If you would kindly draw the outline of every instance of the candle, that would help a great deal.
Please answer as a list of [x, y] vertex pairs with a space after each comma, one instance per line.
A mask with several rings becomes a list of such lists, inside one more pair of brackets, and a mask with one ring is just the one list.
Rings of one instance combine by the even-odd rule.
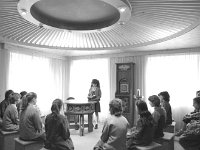
[[137, 89], [137, 97], [140, 97], [140, 89]]

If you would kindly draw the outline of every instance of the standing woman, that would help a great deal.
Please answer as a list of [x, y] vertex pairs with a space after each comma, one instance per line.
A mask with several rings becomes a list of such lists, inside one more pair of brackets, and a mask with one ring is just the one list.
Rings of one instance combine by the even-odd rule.
[[45, 139], [45, 134], [43, 129], [42, 128], [42, 122], [38, 111], [36, 107], [35, 106], [37, 101], [37, 97], [36, 93], [32, 92], [31, 92], [27, 94], [25, 98], [22, 99], [22, 106], [20, 116], [19, 133], [19, 135], [20, 139], [25, 140], [40, 140], [44, 141]]
[[95, 106], [95, 118], [96, 116], [95, 120], [96, 118], [95, 123], [95, 129], [98, 129], [99, 115], [98, 113], [101, 111], [100, 106], [100, 101], [99, 103], [101, 96], [101, 92], [99, 80], [95, 79], [93, 79], [91, 83], [91, 88], [90, 86], [88, 97], [88, 101], [96, 101]]
[[46, 137], [45, 148], [52, 150], [74, 150], [73, 142], [72, 141], [70, 137], [70, 134], [68, 126], [69, 126], [66, 119], [60, 112], [61, 112], [63, 107], [63, 103], [62, 100], [58, 99], [55, 99], [53, 102], [51, 109], [52, 113], [48, 115], [47, 116], [45, 120], [45, 127]]

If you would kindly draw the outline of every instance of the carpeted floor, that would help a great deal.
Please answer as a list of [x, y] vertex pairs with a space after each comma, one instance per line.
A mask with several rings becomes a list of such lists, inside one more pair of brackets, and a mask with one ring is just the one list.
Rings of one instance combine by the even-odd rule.
[[71, 138], [73, 142], [75, 149], [76, 150], [93, 150], [94, 145], [97, 143], [101, 135], [102, 129], [103, 126], [101, 125], [100, 124], [98, 129], [93, 129], [93, 132], [89, 132], [88, 134], [88, 130], [86, 127], [84, 130], [84, 134], [85, 132], [84, 136], [80, 136], [79, 134], [79, 130], [71, 129], [70, 130]]

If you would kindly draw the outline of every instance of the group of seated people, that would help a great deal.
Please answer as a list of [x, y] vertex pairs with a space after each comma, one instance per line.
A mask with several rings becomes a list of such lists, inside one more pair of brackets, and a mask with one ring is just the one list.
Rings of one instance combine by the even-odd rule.
[[[150, 105], [155, 108], [152, 114], [148, 109], [147, 104], [144, 100], [136, 100], [136, 106], [139, 117], [137, 121], [136, 126], [129, 129], [129, 124], [127, 120], [122, 115], [122, 103], [120, 99], [115, 99], [111, 101], [109, 105], [110, 107], [110, 112], [111, 116], [105, 121], [100, 139], [95, 146], [93, 150], [135, 150], [138, 145], [142, 145], [146, 146], [160, 138], [164, 136], [164, 131], [167, 127], [171, 125], [173, 120], [172, 117], [171, 105], [169, 104], [170, 98], [168, 91], [163, 91], [157, 95], [153, 95], [148, 98]], [[200, 147], [200, 104], [200, 91], [197, 91], [196, 96], [193, 100], [193, 104], [195, 111], [191, 113], [186, 115], [183, 119], [185, 123], [183, 129], [174, 135], [181, 136], [179, 142], [185, 150], [190, 149], [194, 147], [199, 149]]]
[[[2, 130], [9, 131], [19, 131], [19, 138], [26, 141], [33, 140], [43, 141], [46, 149], [55, 150], [74, 150], [74, 146], [71, 138], [70, 137], [69, 125], [66, 117], [61, 113], [63, 108], [63, 101], [60, 99], [56, 99], [52, 102], [51, 113], [45, 117], [45, 121], [43, 126], [40, 112], [36, 104], [37, 102], [37, 94], [33, 92], [26, 92], [18, 94], [13, 92], [11, 89], [5, 92], [5, 99], [0, 104], [0, 118], [2, 126]], [[96, 150], [132, 150], [138, 145], [149, 145], [153, 141], [164, 136], [163, 130], [173, 122], [171, 107], [169, 102], [170, 98], [168, 91], [164, 91], [157, 95], [153, 95], [148, 98], [150, 105], [155, 108], [152, 114], [148, 109], [147, 104], [144, 100], [137, 100], [136, 105], [138, 116], [139, 116], [135, 127], [130, 128], [129, 122], [127, 120], [123, 115], [122, 100], [117, 98], [110, 101], [109, 106], [110, 115], [104, 123], [101, 136], [100, 137], [93, 149]], [[200, 140], [200, 119], [199, 115], [200, 103], [200, 97], [198, 96], [193, 99], [193, 104], [195, 111], [189, 115], [186, 115], [183, 120], [185, 125], [181, 131], [176, 134], [181, 135], [180, 140], [180, 144], [185, 148], [196, 145]]]
[[70, 137], [69, 127], [67, 119], [64, 115], [61, 115], [63, 111], [63, 101], [60, 99], [55, 99], [52, 103], [51, 109], [51, 113], [46, 116], [44, 125], [42, 122], [41, 115], [39, 108], [36, 106], [37, 101], [37, 94], [33, 92], [26, 93], [23, 95], [15, 93], [11, 90], [7, 90], [5, 94], [5, 99], [0, 104], [1, 126], [2, 130], [7, 131], [19, 131], [19, 139], [26, 141], [43, 141], [46, 149], [57, 150], [74, 150], [74, 146], [72, 141]]

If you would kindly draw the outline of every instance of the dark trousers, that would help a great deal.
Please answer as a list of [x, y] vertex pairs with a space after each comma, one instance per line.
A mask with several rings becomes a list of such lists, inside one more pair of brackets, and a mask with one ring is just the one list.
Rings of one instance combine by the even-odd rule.
[[190, 149], [193, 148], [195, 149], [193, 150], [198, 149], [200, 148], [200, 135], [188, 135], [186, 136], [181, 136], [179, 140], [180, 145], [184, 148], [186, 149]]

